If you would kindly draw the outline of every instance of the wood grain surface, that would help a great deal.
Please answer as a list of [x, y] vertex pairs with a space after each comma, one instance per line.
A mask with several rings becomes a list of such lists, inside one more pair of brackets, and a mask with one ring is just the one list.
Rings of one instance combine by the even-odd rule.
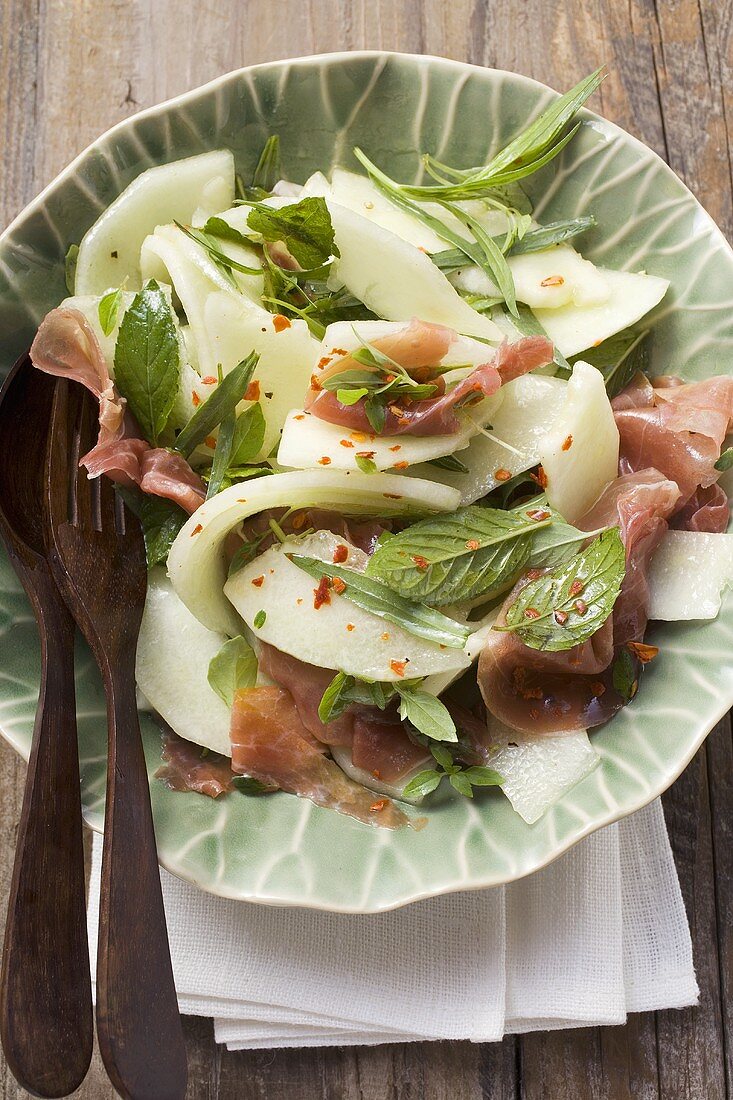
[[[611, 72], [593, 106], [644, 141], [672, 165], [731, 239], [733, 235], [733, 3], [729, 0], [407, 0], [89, 0], [0, 0], [0, 221], [4, 224], [77, 153], [108, 126], [143, 108], [241, 65], [324, 51], [373, 48], [429, 53], [522, 72], [563, 90], [603, 62]], [[701, 995], [699, 1008], [635, 1016], [623, 1027], [536, 1034], [483, 1046], [464, 1043], [412, 1044], [365, 1048], [230, 1054], [215, 1045], [211, 1020], [186, 1019], [191, 1100], [514, 1100], [718, 1100], [733, 1095], [733, 758], [730, 720], [720, 724], [664, 801], [691, 927]], [[0, 746], [0, 905], [4, 913], [25, 768], [6, 745]], [[103, 1100], [114, 1095], [96, 1053], [90, 1073], [77, 1097]], [[25, 1096], [1, 1064], [0, 1100]]]

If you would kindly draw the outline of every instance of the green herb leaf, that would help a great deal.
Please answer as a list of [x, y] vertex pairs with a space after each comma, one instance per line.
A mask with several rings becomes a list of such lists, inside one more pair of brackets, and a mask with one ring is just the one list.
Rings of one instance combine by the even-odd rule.
[[284, 242], [290, 253], [304, 269], [315, 269], [326, 263], [339, 254], [335, 242], [333, 227], [325, 200], [316, 196], [303, 199], [297, 203], [277, 209], [258, 204], [254, 205], [248, 217], [248, 226], [262, 236], [263, 240], [270, 242]]
[[636, 693], [638, 686], [638, 680], [637, 665], [628, 648], [625, 646], [618, 652], [612, 668], [612, 682], [614, 688], [626, 703], [630, 702]]
[[75, 291], [75, 280], [79, 249], [78, 244], [71, 244], [68, 249], [65, 258], [64, 268], [65, 284], [70, 295], [74, 295]]
[[237, 418], [234, 432], [230, 462], [231, 467], [238, 467], [243, 466], [252, 461], [259, 453], [263, 445], [266, 428], [266, 423], [260, 402], [256, 402], [250, 406], [241, 414]]
[[252, 242], [239, 231], [227, 223], [223, 218], [216, 216], [210, 216], [200, 232], [205, 236], [217, 238], [244, 246], [251, 246]]
[[403, 790], [402, 795], [405, 799], [410, 799], [422, 797], [434, 791], [439, 785], [444, 775], [435, 770], [426, 770], [419, 773], [409, 781]]
[[612, 612], [625, 572], [625, 550], [617, 527], [603, 533], [578, 554], [555, 569], [526, 584], [506, 612], [506, 625], [494, 629], [516, 632], [525, 645], [538, 650], [563, 651], [588, 640], [603, 624]]
[[356, 464], [361, 471], [366, 474], [372, 474], [377, 472], [377, 467], [375, 462], [369, 457], [357, 453], [355, 456], [355, 460]]
[[596, 219], [592, 215], [573, 219], [548, 223], [535, 229], [528, 231], [522, 238], [515, 241], [509, 251], [511, 255], [525, 254], [538, 251], [544, 251], [552, 247], [570, 240], [596, 226]]
[[384, 405], [376, 396], [368, 396], [364, 405], [364, 410], [370, 425], [375, 434], [380, 435], [384, 429], [386, 418]]
[[236, 423], [234, 412], [229, 412], [222, 421], [219, 430], [207, 490], [206, 499], [210, 499], [221, 490], [231, 458], [232, 446]]
[[[547, 337], [547, 332], [529, 307], [523, 303], [517, 303], [517, 313], [504, 321], [505, 326], [508, 322], [523, 336], [530, 336], [539, 335]], [[553, 345], [553, 361], [557, 369], [554, 376], [562, 378], [569, 378], [572, 373], [572, 368], [567, 360], [555, 345]], [[501, 325], [502, 318], [500, 313], [495, 319]]]
[[[176, 221], [174, 223], [178, 229], [207, 252], [210, 258], [235, 290], [240, 290], [239, 285], [233, 275], [233, 269], [245, 275], [262, 276], [262, 269], [243, 265], [222, 251], [218, 246], [215, 238], [203, 231], [192, 227], [187, 227]], [[232, 240], [231, 235], [225, 239]]]
[[121, 322], [115, 348], [115, 385], [125, 398], [147, 441], [156, 447], [169, 418], [177, 394], [180, 372], [180, 351], [177, 331], [168, 301], [156, 282], [152, 280], [137, 293]]
[[428, 464], [437, 468], [459, 473], [469, 473], [468, 467], [454, 455], [447, 455], [432, 460], [428, 460]]
[[584, 361], [597, 368], [603, 374], [609, 398], [613, 398], [625, 388], [637, 372], [648, 373], [648, 331], [637, 333], [628, 329], [614, 335], [593, 348], [589, 348], [581, 354], [573, 357], [569, 361], [571, 365], [580, 360]]
[[123, 498], [125, 503], [140, 521], [143, 530], [148, 568], [166, 562], [171, 547], [177, 535], [189, 517], [180, 506], [164, 498], [148, 495], [136, 489], [123, 489], [118, 487], [117, 490]]
[[265, 611], [261, 608], [256, 614], [253, 621], [253, 624], [256, 629], [260, 629], [265, 624], [267, 616]]
[[[196, 410], [176, 439], [175, 448], [187, 458], [196, 447], [205, 440], [242, 399], [259, 360], [257, 353], [251, 352], [247, 358], [242, 361], [222, 379], [213, 392]], [[128, 315], [128, 312], [123, 320], [123, 325]]]
[[349, 406], [356, 404], [360, 399], [368, 394], [368, 389], [364, 387], [352, 389], [340, 388], [336, 390], [337, 399], [342, 405]]
[[377, 681], [370, 681], [352, 676], [339, 671], [326, 689], [319, 704], [318, 715], [322, 722], [327, 723], [337, 718], [352, 704], [374, 706], [383, 711], [396, 692], [393, 685]]
[[440, 606], [472, 599], [502, 589], [518, 574], [527, 560], [533, 535], [552, 522], [549, 511], [546, 518], [538, 521], [524, 514], [477, 506], [470, 506], [454, 513], [432, 517], [411, 525], [375, 550], [367, 566], [367, 575], [376, 578], [405, 595]]
[[266, 141], [259, 158], [252, 180], [252, 186], [261, 189], [266, 192], [271, 193], [275, 185], [282, 176], [279, 135], [270, 135]]
[[565, 522], [558, 513], [548, 508], [544, 496], [523, 503], [514, 510], [524, 513], [540, 510], [549, 510], [553, 519], [551, 525], [540, 530], [533, 541], [528, 563], [529, 567], [554, 565], [566, 559], [569, 548], [578, 549], [580, 544], [601, 533], [603, 529], [588, 531], [582, 531]]
[[236, 551], [233, 556], [229, 565], [228, 572], [228, 577], [232, 576], [257, 556], [261, 543], [272, 533], [267, 529], [257, 535], [252, 539], [243, 543]]
[[468, 798], [473, 798], [473, 791], [472, 786], [465, 773], [461, 771], [457, 771], [449, 775], [449, 782], [459, 793]]
[[463, 773], [472, 786], [490, 786], [501, 785], [504, 781], [503, 777], [497, 772], [490, 768], [482, 766], [475, 766], [467, 768]]
[[347, 587], [339, 594], [369, 612], [394, 623], [414, 635], [448, 647], [462, 649], [471, 630], [431, 608], [399, 595], [380, 581], [352, 570], [304, 556], [289, 555], [294, 563], [318, 580], [324, 576], [343, 580]]
[[233, 705], [234, 696], [237, 691], [255, 687], [258, 665], [254, 651], [242, 636], [236, 636], [225, 643], [216, 655], [211, 659], [208, 669], [208, 683], [229, 708]]
[[254, 794], [267, 793], [277, 789], [273, 786], [265, 783], [255, 778], [241, 775], [232, 776], [231, 784], [238, 792], [246, 794]]
[[457, 741], [456, 726], [445, 705], [434, 695], [415, 687], [407, 687], [398, 683], [396, 689], [400, 697], [399, 713], [401, 718], [410, 722], [420, 733], [436, 741]]
[[100, 299], [98, 306], [98, 314], [100, 325], [105, 336], [110, 336], [116, 325], [123, 292], [122, 287], [120, 287], [115, 290], [109, 292]]
[[448, 203], [442, 204], [471, 231], [483, 255], [483, 261], [479, 265], [486, 273], [495, 285], [504, 299], [511, 314], [517, 316], [516, 293], [512, 274], [502, 250], [488, 234], [476, 219], [456, 205]]
[[733, 467], [733, 445], [722, 452], [720, 456], [714, 465], [714, 468], [719, 471], [725, 471]]
[[458, 770], [458, 766], [454, 762], [453, 756], [451, 752], [445, 745], [437, 744], [430, 744], [430, 750], [432, 755], [441, 768], [447, 773], [451, 773], [456, 770]]

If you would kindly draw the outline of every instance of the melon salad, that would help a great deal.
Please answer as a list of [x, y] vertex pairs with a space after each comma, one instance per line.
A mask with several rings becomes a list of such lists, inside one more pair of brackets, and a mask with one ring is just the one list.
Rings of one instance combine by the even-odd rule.
[[597, 224], [591, 215], [539, 224], [522, 184], [573, 140], [576, 114], [601, 81], [597, 72], [555, 102], [482, 167], [463, 168], [423, 156], [424, 182], [397, 182], [361, 148], [345, 166], [295, 182], [282, 170], [278, 135], [268, 137], [254, 170], [241, 177], [229, 150], [206, 152], [141, 172], [103, 213], [67, 258], [68, 297], [42, 321], [30, 354], [37, 369], [78, 380], [99, 398], [99, 438], [82, 460], [91, 477], [110, 476], [142, 525], [150, 573], [137, 657], [138, 688], [164, 730], [161, 779], [173, 789], [224, 798], [300, 796], [369, 825], [395, 828], [415, 821], [412, 803], [431, 809], [496, 786], [530, 825], [600, 761], [588, 733], [632, 701], [657, 650], [644, 639], [648, 619], [713, 619], [733, 574], [733, 549], [724, 471], [732, 466], [733, 378], [724, 375], [686, 383], [683, 364], [665, 363], [665, 377], [648, 377], [654, 311], [669, 287], [654, 271], [614, 271], [592, 263], [593, 245], [617, 227]]

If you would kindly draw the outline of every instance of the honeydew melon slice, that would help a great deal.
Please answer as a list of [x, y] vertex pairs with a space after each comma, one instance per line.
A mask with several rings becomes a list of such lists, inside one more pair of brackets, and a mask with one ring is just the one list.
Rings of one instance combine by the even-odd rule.
[[[465, 651], [471, 662], [476, 661], [487, 642], [498, 614], [499, 608], [492, 609], [483, 619], [469, 625], [476, 627], [468, 638], [465, 645]], [[423, 690], [439, 697], [461, 674], [461, 671], [450, 671], [445, 673], [437, 673], [426, 678], [421, 686]]]
[[207, 675], [210, 661], [228, 640], [223, 633], [209, 630], [196, 619], [177, 596], [163, 569], [158, 567], [150, 571], [136, 657], [136, 677], [138, 685], [150, 705], [180, 737], [231, 757], [230, 728], [230, 710], [209, 685]]
[[600, 763], [600, 757], [591, 744], [585, 731], [577, 731], [557, 735], [536, 737], [520, 733], [493, 720], [489, 732], [497, 747], [486, 763], [503, 777], [502, 789], [517, 813], [529, 824], [533, 824], [564, 794], [589, 774]]
[[[507, 262], [513, 277], [517, 299], [535, 309], [555, 309], [569, 305], [581, 307], [598, 306], [608, 301], [612, 292], [607, 274], [583, 258], [571, 245], [561, 244], [547, 250], [507, 257]], [[500, 296], [496, 286], [481, 269], [472, 266], [455, 273], [450, 280], [463, 291], [486, 296]]]
[[606, 301], [597, 305], [568, 305], [558, 309], [536, 309], [534, 313], [549, 337], [564, 356], [570, 357], [598, 344], [618, 332], [635, 324], [660, 303], [670, 285], [666, 279], [646, 274], [600, 269], [610, 288], [610, 294]]
[[266, 509], [281, 507], [315, 507], [362, 515], [379, 516], [410, 515], [453, 511], [458, 506], [460, 495], [457, 491], [425, 481], [388, 474], [369, 474], [321, 470], [309, 472], [297, 471], [277, 474], [248, 483], [234, 485], [203, 503], [189, 519], [175, 539], [168, 558], [168, 572], [176, 593], [201, 623], [211, 629], [237, 635], [242, 624], [223, 592], [228, 572], [224, 544], [228, 533], [245, 519]]
[[733, 586], [733, 534], [710, 533], [672, 530], [665, 534], [652, 560], [648, 579], [650, 594], [650, 619], [671, 620], [714, 619], [720, 610], [724, 590]]
[[540, 443], [539, 458], [547, 478], [546, 491], [548, 501], [570, 524], [574, 524], [591, 506], [608, 484], [616, 478], [618, 470], [619, 436], [602, 374], [588, 363], [577, 362], [566, 388], [565, 401], [555, 417], [553, 426]]
[[542, 441], [558, 416], [566, 400], [567, 381], [529, 373], [506, 384], [501, 388], [502, 402], [491, 417], [491, 438], [481, 433], [474, 435], [467, 447], [460, 452], [459, 459], [468, 469], [467, 474], [431, 467], [417, 466], [409, 470], [409, 474], [432, 479], [453, 487], [461, 493], [461, 505], [472, 504], [505, 480], [507, 472], [512, 477], [538, 464]]
[[217, 150], [150, 168], [139, 175], [100, 216], [81, 241], [76, 265], [75, 290], [77, 294], [101, 294], [110, 288], [119, 286], [126, 277], [131, 290], [141, 287], [140, 250], [144, 239], [159, 225], [174, 221], [189, 222], [197, 209], [206, 210], [208, 214], [215, 214], [231, 206], [234, 198], [234, 159], [230, 150]]
[[489, 422], [502, 399], [498, 395], [498, 400], [492, 397], [471, 408], [471, 419], [466, 419], [456, 433], [431, 436], [368, 436], [325, 421], [303, 410], [294, 410], [287, 416], [276, 461], [280, 466], [303, 469], [316, 469], [320, 466], [328, 466], [334, 469], [353, 470], [359, 469], [358, 455], [369, 458], [379, 470], [400, 469], [465, 449], [482, 424]]
[[[409, 633], [401, 627], [359, 607], [349, 599], [332, 591], [330, 601], [316, 608], [314, 604], [315, 582], [311, 576], [292, 562], [279, 544], [271, 548], [232, 575], [224, 586], [224, 592], [255, 637], [309, 664], [379, 681], [400, 681], [404, 675], [419, 677], [454, 669], [461, 670], [469, 666], [471, 660], [463, 650], [444, 647]], [[404, 674], [393, 671], [392, 662], [408, 661]], [[256, 625], [262, 611], [266, 617], [260, 626]]]

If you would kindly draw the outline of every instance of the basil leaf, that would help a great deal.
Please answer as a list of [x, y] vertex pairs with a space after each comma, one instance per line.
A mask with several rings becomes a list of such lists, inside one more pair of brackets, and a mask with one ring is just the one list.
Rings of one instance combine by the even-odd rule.
[[256, 614], [253, 620], [253, 624], [256, 629], [260, 629], [265, 624], [267, 616], [265, 611], [261, 608]]
[[430, 750], [433, 757], [443, 770], [448, 773], [458, 769], [454, 763], [453, 756], [449, 749], [440, 744], [430, 744]]
[[270, 135], [266, 141], [259, 158], [252, 180], [252, 186], [270, 193], [282, 175], [280, 156], [279, 135]]
[[366, 611], [392, 622], [414, 635], [447, 647], [462, 649], [470, 633], [470, 629], [431, 608], [399, 595], [386, 585], [377, 580], [352, 570], [304, 556], [289, 555], [293, 563], [318, 580], [325, 576], [330, 579], [339, 578], [347, 585], [339, 595], [349, 600]]
[[230, 462], [231, 466], [236, 467], [243, 466], [252, 461], [259, 453], [263, 445], [266, 427], [265, 418], [260, 403], [256, 402], [250, 406], [241, 414], [237, 418], [234, 432]]
[[438, 468], [460, 473], [469, 473], [468, 468], [454, 455], [447, 455], [436, 459], [428, 460], [428, 464]]
[[482, 766], [474, 766], [466, 769], [463, 773], [472, 786], [488, 786], [501, 785], [504, 781], [503, 777], [493, 769]]
[[733, 467], [733, 445], [722, 452], [720, 456], [714, 465], [714, 468], [719, 471], [725, 471]]
[[367, 566], [367, 575], [376, 578], [410, 598], [424, 600], [439, 606], [473, 599], [504, 587], [523, 567], [529, 554], [532, 535], [552, 522], [549, 511], [546, 518], [538, 521], [524, 514], [477, 506], [470, 506], [454, 513], [430, 518], [411, 525], [375, 550]]
[[386, 420], [386, 415], [384, 405], [378, 397], [371, 395], [365, 399], [364, 410], [370, 425], [375, 434], [379, 435], [383, 431]]
[[473, 798], [473, 791], [471, 783], [464, 772], [457, 771], [449, 775], [449, 782], [454, 789], [464, 796], [469, 798]]
[[70, 295], [74, 295], [75, 291], [75, 280], [79, 249], [78, 244], [71, 244], [69, 247], [65, 256], [64, 270], [65, 284]]
[[381, 710], [385, 709], [390, 700], [394, 697], [395, 691], [393, 685], [381, 682], [364, 680], [339, 671], [326, 689], [319, 704], [318, 714], [321, 721], [327, 723], [339, 717], [351, 704], [374, 706]]
[[402, 796], [407, 799], [422, 797], [434, 791], [439, 785], [443, 777], [443, 775], [435, 770], [426, 770], [417, 774], [403, 789]]
[[177, 395], [180, 373], [180, 351], [177, 331], [168, 301], [156, 282], [152, 280], [137, 293], [121, 322], [115, 348], [115, 383], [119, 391], [125, 398], [147, 441], [154, 446], [158, 445], [160, 436], [166, 425]]
[[267, 784], [253, 777], [240, 775], [232, 776], [231, 783], [234, 788], [241, 793], [248, 794], [256, 794], [270, 792], [278, 788]]
[[625, 573], [625, 552], [618, 528], [614, 527], [603, 533], [578, 554], [555, 569], [526, 584], [505, 613], [505, 626], [494, 626], [498, 630], [516, 632], [525, 645], [538, 650], [564, 651], [587, 640], [602, 626], [613, 610]]
[[400, 700], [399, 713], [401, 718], [410, 722], [419, 732], [436, 741], [457, 741], [456, 726], [444, 704], [435, 696], [418, 688], [407, 688], [402, 685], [396, 685]]
[[342, 388], [336, 390], [337, 399], [342, 405], [349, 406], [356, 404], [362, 397], [366, 396], [369, 392], [367, 388], [362, 387], [353, 390]]
[[100, 326], [105, 336], [110, 336], [116, 325], [120, 306], [122, 299], [122, 286], [114, 290], [109, 292], [100, 299], [98, 306], [98, 314]]
[[218, 433], [211, 471], [208, 482], [206, 499], [210, 499], [221, 490], [231, 458], [232, 446], [236, 423], [234, 413], [230, 412], [222, 421]]
[[242, 399], [259, 360], [257, 353], [252, 352], [223, 378], [211, 395], [198, 407], [188, 422], [176, 438], [175, 449], [187, 458], [197, 446], [203, 442]]
[[225, 643], [216, 655], [211, 659], [208, 669], [208, 683], [228, 707], [232, 706], [235, 693], [239, 690], [255, 687], [258, 664], [253, 650], [242, 636], [236, 636]]
[[165, 563], [174, 540], [189, 517], [181, 507], [165, 498], [148, 495], [136, 489], [125, 489], [117, 488], [129, 509], [139, 518], [143, 531], [148, 569], [158, 564]]
[[598, 345], [570, 359], [570, 365], [581, 360], [595, 367], [603, 374], [609, 398], [613, 398], [625, 388], [637, 372], [647, 373], [649, 364], [648, 359], [648, 330], [640, 333], [627, 329], [612, 336]]
[[333, 227], [325, 200], [321, 197], [307, 197], [299, 202], [277, 209], [258, 204], [254, 206], [248, 217], [248, 226], [262, 236], [263, 240], [270, 242], [283, 242], [302, 268], [314, 270], [339, 255], [335, 242]]

